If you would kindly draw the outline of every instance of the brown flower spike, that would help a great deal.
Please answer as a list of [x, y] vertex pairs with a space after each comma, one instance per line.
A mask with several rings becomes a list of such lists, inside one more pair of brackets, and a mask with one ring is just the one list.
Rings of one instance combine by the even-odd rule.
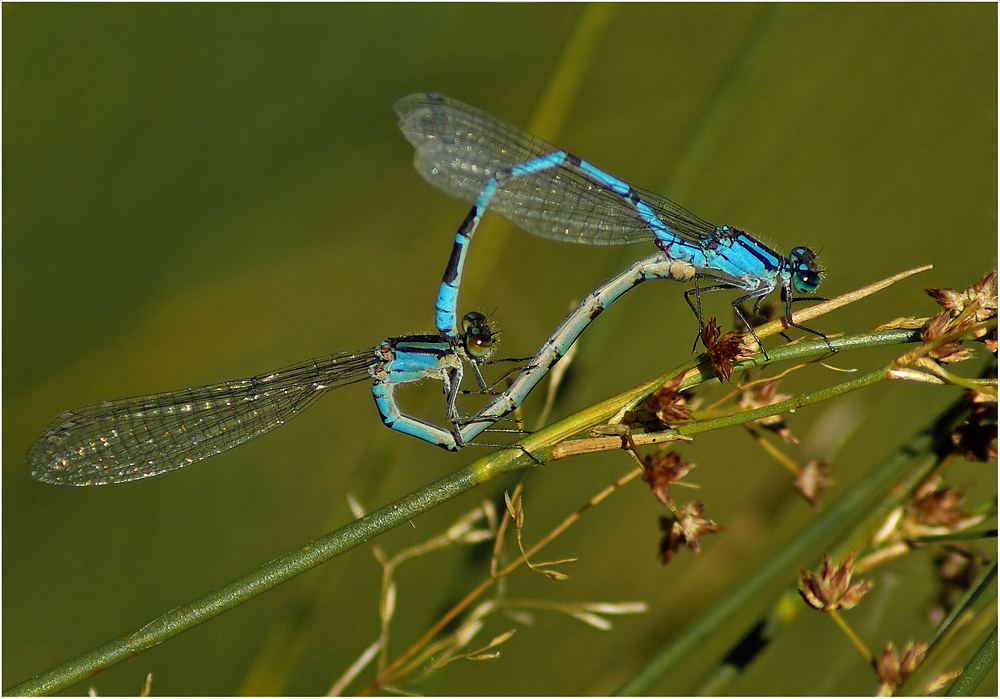
[[825, 489], [835, 482], [827, 476], [833, 466], [825, 461], [812, 460], [802, 468], [795, 480], [794, 485], [810, 503], [813, 507], [817, 507], [819, 499]]
[[661, 563], [666, 566], [679, 550], [681, 546], [686, 544], [694, 553], [700, 553], [700, 535], [704, 533], [712, 533], [725, 529], [710, 520], [705, 519], [700, 516], [704, 510], [704, 503], [697, 501], [686, 504], [675, 512], [673, 517], [660, 517], [661, 529], [666, 532], [660, 547]]
[[957, 317], [969, 307], [976, 303], [973, 319], [978, 322], [996, 315], [998, 307], [997, 296], [997, 272], [994, 270], [983, 275], [978, 282], [968, 288], [963, 292], [948, 288], [930, 288], [924, 290], [931, 297], [952, 317]]
[[[944, 310], [928, 322], [921, 333], [922, 341], [927, 344], [953, 333], [960, 332], [997, 314], [997, 275], [995, 270], [984, 275], [978, 282], [961, 293], [952, 288], [924, 289]], [[971, 351], [954, 341], [935, 348], [928, 356], [942, 363], [953, 363], [966, 360], [972, 357]]]
[[640, 426], [648, 432], [660, 431], [683, 421], [690, 420], [692, 415], [687, 405], [686, 397], [680, 392], [683, 376], [679, 375], [664, 383], [653, 393], [634, 411], [628, 414], [624, 421], [629, 426]]
[[716, 320], [713, 316], [702, 329], [701, 338], [706, 350], [706, 355], [710, 361], [720, 381], [727, 381], [731, 378], [733, 362], [751, 353], [744, 345], [741, 335], [734, 330], [721, 336]]
[[[930, 344], [949, 334], [966, 330], [976, 323], [972, 316], [959, 319], [950, 315], [948, 311], [942, 311], [928, 322], [921, 332], [921, 339], [924, 344]], [[955, 363], [968, 360], [973, 357], [971, 350], [963, 346], [958, 341], [946, 343], [930, 351], [927, 356], [942, 363]]]
[[670, 491], [670, 484], [679, 481], [693, 469], [696, 465], [683, 461], [677, 452], [670, 451], [645, 456], [644, 463], [643, 481], [648, 483], [654, 496], [664, 505], [670, 508], [674, 507]]
[[874, 660], [875, 667], [880, 683], [877, 696], [892, 696], [902, 683], [915, 672], [926, 655], [927, 651], [927, 644], [922, 642], [918, 643], [911, 640], [904, 647], [901, 659], [893, 643], [889, 641], [885, 643], [881, 657]]
[[857, 605], [860, 600], [873, 586], [873, 581], [858, 581], [851, 584], [852, 570], [856, 552], [852, 552], [840, 566], [833, 566], [825, 554], [819, 576], [800, 569], [799, 593], [808, 604], [815, 609], [827, 611], [839, 609], [850, 609]]
[[923, 483], [914, 495], [913, 501], [908, 505], [900, 525], [900, 531], [906, 539], [915, 539], [923, 536], [947, 534], [963, 530], [980, 523], [985, 517], [981, 514], [973, 514], [963, 511], [960, 506], [964, 499], [964, 491], [953, 488], [943, 488], [940, 476], [933, 476]]

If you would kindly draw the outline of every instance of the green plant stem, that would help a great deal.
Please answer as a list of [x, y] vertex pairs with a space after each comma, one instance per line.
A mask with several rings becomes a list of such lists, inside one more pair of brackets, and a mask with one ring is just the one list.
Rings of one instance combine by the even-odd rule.
[[887, 379], [889, 369], [883, 368], [849, 381], [749, 411], [745, 411], [709, 420], [679, 426], [662, 433], [688, 436], [749, 422], [786, 412], [793, 412], [799, 408], [833, 398]]
[[945, 696], [969, 696], [976, 690], [988, 674], [997, 665], [998, 645], [997, 637], [998, 629], [996, 623], [973, 658], [965, 667], [962, 674], [948, 689]]
[[930, 535], [914, 538], [913, 543], [933, 543], [953, 541], [966, 541], [984, 538], [997, 538], [998, 530], [996, 529], [985, 530], [969, 532], [959, 532], [951, 534], [937, 535]]
[[[642, 385], [596, 404], [534, 433], [519, 443], [544, 462], [553, 458], [551, 447], [577, 434], [588, 430], [637, 405], [663, 384], [679, 375], [687, 374], [680, 387], [682, 391], [715, 378], [715, 372], [708, 363], [695, 359], [679, 368]], [[733, 373], [784, 361], [802, 361], [830, 355], [826, 341], [819, 340], [783, 346], [769, 352], [769, 360], [758, 354], [733, 365]], [[830, 345], [839, 352], [843, 351], [894, 345], [919, 341], [919, 333], [912, 330], [888, 330], [829, 339]], [[708, 421], [713, 427], [698, 428], [696, 423], [665, 431], [663, 435], [682, 434], [679, 430], [684, 429], [684, 434], [693, 434], [758, 419], [775, 413], [775, 406], [766, 406], [758, 411], [745, 412]], [[885, 369], [832, 389], [821, 389], [826, 399], [885, 378]], [[792, 409], [815, 402], [808, 394], [777, 405]]]
[[871, 651], [857, 635], [843, 617], [838, 608], [826, 610], [828, 615], [846, 636], [863, 657], [866, 663], [872, 664], [873, 658]]

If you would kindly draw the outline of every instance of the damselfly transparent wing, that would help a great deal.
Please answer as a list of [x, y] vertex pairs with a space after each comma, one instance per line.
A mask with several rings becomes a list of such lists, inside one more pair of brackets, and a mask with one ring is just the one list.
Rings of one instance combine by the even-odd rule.
[[[432, 185], [452, 196], [470, 203], [474, 202], [489, 179], [499, 172], [561, 150], [556, 146], [502, 121], [482, 110], [434, 93], [417, 93], [402, 98], [395, 105], [401, 131], [415, 149], [415, 169]], [[504, 181], [490, 202], [490, 210], [525, 230], [540, 237], [594, 245], [629, 244], [653, 240], [654, 235], [625, 198], [588, 178], [569, 162], [560, 166]], [[636, 193], [672, 232], [683, 238], [699, 243], [715, 234], [716, 228], [665, 197], [637, 188]]]
[[344, 353], [315, 358], [258, 376], [180, 390], [99, 403], [66, 411], [52, 420], [27, 453], [31, 475], [40, 481], [55, 484], [85, 486], [124, 482], [149, 477], [187, 466], [242, 444], [284, 424], [331, 389], [370, 378], [368, 370], [375, 362], [375, 349]]

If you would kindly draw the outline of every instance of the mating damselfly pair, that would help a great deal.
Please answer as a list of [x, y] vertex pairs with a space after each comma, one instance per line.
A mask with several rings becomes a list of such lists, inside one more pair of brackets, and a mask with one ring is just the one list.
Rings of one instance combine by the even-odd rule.
[[[633, 187], [584, 160], [473, 107], [434, 93], [416, 93], [400, 99], [395, 106], [401, 131], [415, 149], [415, 169], [436, 188], [474, 205], [456, 235], [434, 307], [437, 335], [393, 337], [370, 349], [321, 357], [247, 379], [94, 404], [65, 412], [53, 419], [28, 451], [31, 474], [42, 482], [70, 485], [95, 485], [131, 481], [178, 469], [249, 441], [287, 422], [328, 390], [368, 379], [383, 422], [390, 428], [453, 451], [466, 446], [519, 405], [590, 324], [608, 306], [638, 284], [653, 278], [693, 283], [684, 296], [702, 329], [701, 293], [729, 289], [740, 294], [731, 304], [741, 318], [740, 303], [749, 302], [755, 307], [776, 288], [782, 293], [786, 323], [823, 337], [822, 333], [794, 324], [791, 313], [794, 294], [813, 294], [822, 279], [812, 250], [797, 246], [785, 257], [738, 229], [708, 223], [663, 196]], [[536, 236], [592, 245], [618, 245], [652, 241], [658, 249], [596, 289], [569, 314], [505, 389], [474, 415], [460, 416], [457, 403], [466, 364], [471, 367], [481, 393], [490, 390], [479, 368], [491, 361], [495, 331], [481, 313], [467, 313], [458, 327], [458, 295], [469, 245], [482, 217], [489, 210]], [[441, 380], [446, 402], [447, 429], [403, 413], [396, 402], [395, 387], [424, 379]]]

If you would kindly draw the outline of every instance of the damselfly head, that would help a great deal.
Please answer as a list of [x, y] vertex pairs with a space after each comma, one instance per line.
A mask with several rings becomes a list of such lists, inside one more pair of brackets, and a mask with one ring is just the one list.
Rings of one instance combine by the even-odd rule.
[[818, 266], [815, 253], [809, 248], [800, 246], [792, 249], [788, 259], [789, 268], [791, 272], [791, 284], [794, 291], [800, 294], [814, 294], [822, 280], [822, 271]]
[[464, 345], [466, 351], [470, 358], [480, 361], [487, 361], [496, 349], [496, 337], [498, 333], [494, 333], [487, 317], [478, 312], [469, 312], [462, 319]]

